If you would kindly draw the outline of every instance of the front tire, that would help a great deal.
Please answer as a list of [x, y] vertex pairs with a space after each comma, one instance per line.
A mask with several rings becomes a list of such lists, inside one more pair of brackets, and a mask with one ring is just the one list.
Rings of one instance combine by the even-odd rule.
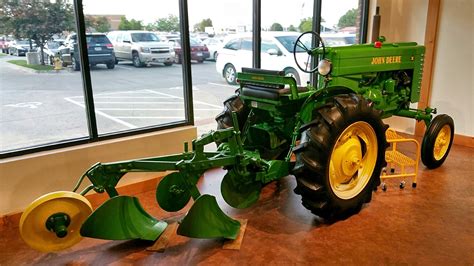
[[454, 122], [452, 118], [446, 114], [442, 114], [435, 117], [430, 124], [424, 135], [422, 143], [421, 152], [421, 158], [423, 163], [427, 168], [432, 169], [436, 168], [442, 165], [446, 159], [449, 153], [450, 149], [452, 145], [454, 134]]
[[132, 57], [133, 65], [138, 68], [143, 67], [144, 65], [141, 61], [138, 53], [134, 52], [136, 53], [133, 53]]
[[302, 204], [313, 213], [328, 220], [343, 219], [359, 211], [364, 203], [370, 202], [373, 190], [380, 184], [380, 172], [386, 164], [385, 157], [385, 150], [387, 146], [385, 132], [388, 127], [384, 125], [381, 119], [381, 112], [376, 110], [361, 96], [350, 94], [333, 97], [323, 106], [313, 111], [313, 121], [302, 127], [303, 132], [300, 143], [294, 150], [296, 157], [296, 163], [293, 171], [297, 181], [296, 193], [302, 195]]

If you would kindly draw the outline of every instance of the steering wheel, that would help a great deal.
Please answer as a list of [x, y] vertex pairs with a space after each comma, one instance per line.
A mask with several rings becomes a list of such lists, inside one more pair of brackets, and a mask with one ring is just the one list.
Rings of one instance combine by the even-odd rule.
[[[306, 73], [311, 73], [315, 72], [318, 68], [318, 66], [316, 66], [312, 69], [307, 70], [309, 69], [307, 68], [311, 66], [311, 62], [313, 61], [313, 57], [318, 55], [313, 53], [313, 50], [317, 48], [318, 47], [322, 47], [322, 58], [326, 57], [325, 56], [325, 46], [323, 41], [319, 34], [313, 31], [306, 31], [299, 36], [294, 44], [293, 53], [296, 64], [300, 70]], [[313, 40], [313, 34], [314, 36], [318, 42], [318, 46], [309, 48], [304, 44], [302, 40], [304, 36], [310, 34], [311, 36], [311, 40]], [[308, 54], [307, 60], [303, 62], [305, 67], [303, 67], [300, 63], [297, 58], [297, 48], [301, 48], [305, 52]]]

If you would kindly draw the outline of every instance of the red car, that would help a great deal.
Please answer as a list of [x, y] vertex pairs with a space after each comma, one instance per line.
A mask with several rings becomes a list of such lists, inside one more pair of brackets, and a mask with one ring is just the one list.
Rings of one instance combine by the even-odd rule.
[[[190, 39], [191, 51], [191, 60], [194, 60], [200, 63], [201, 63], [205, 60], [210, 57], [210, 54], [208, 48], [197, 39], [193, 38]], [[176, 63], [180, 63], [182, 62], [182, 58], [181, 39], [179, 38], [172, 38], [168, 40], [173, 43], [173, 45], [175, 53], [175, 61]]]

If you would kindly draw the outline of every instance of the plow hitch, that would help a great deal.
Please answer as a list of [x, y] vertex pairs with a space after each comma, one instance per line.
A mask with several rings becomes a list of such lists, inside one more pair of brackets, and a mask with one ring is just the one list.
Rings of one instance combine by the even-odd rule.
[[[90, 214], [92, 208], [87, 208], [86, 213], [81, 213], [81, 221], [76, 221], [73, 215], [67, 222], [81, 228], [72, 232], [63, 222], [61, 232], [53, 232], [50, 228], [38, 226], [35, 230], [49, 235], [51, 246], [47, 251], [57, 250], [65, 248], [59, 236], [69, 233], [74, 234], [79, 240], [80, 236], [112, 240], [140, 239], [153, 241], [159, 238], [167, 226], [166, 222], [158, 220], [145, 211], [135, 196], [119, 195], [116, 189], [117, 184], [125, 174], [132, 172], [155, 172], [172, 171], [159, 182], [156, 191], [156, 201], [162, 209], [169, 212], [176, 212], [184, 208], [192, 198], [194, 203], [180, 223], [177, 232], [181, 235], [198, 238], [222, 238], [235, 239], [240, 229], [240, 223], [226, 215], [220, 208], [214, 196], [201, 194], [197, 186], [199, 179], [207, 169], [223, 167], [229, 170], [222, 182], [221, 188], [224, 199], [232, 206], [238, 208], [249, 207], [257, 201], [264, 184], [287, 174], [286, 172], [275, 175], [274, 163], [260, 159], [258, 152], [244, 151], [239, 131], [229, 128], [208, 133], [192, 142], [193, 151], [188, 151], [187, 143], [182, 154], [171, 155], [110, 163], [97, 163], [84, 173], [73, 190], [69, 193], [88, 203], [84, 196], [91, 190], [100, 193], [106, 192], [110, 198]], [[34, 211], [26, 214], [27, 222], [19, 226], [29, 226], [29, 221], [41, 222], [44, 216]], [[68, 208], [78, 207], [61, 204], [65, 210], [56, 208], [47, 216], [67, 214]], [[204, 152], [204, 146], [214, 142], [221, 143], [217, 152]], [[79, 193], [76, 192], [86, 177], [92, 183]], [[68, 200], [60, 194], [54, 201], [62, 202]], [[38, 202], [36, 208], [43, 208], [44, 202]], [[70, 242], [68, 246], [76, 243]]]

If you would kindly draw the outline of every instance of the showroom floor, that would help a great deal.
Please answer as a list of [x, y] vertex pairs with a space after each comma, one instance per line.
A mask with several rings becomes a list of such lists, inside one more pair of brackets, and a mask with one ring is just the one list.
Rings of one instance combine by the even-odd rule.
[[[223, 240], [200, 240], [174, 235], [164, 253], [145, 251], [153, 243], [141, 241], [110, 241], [85, 239], [75, 246], [65, 251], [47, 254], [34, 251], [21, 240], [16, 226], [0, 229], [0, 265], [42, 264], [47, 265], [160, 265], [189, 265], [200, 264], [223, 265], [292, 265], [296, 264], [381, 265], [474, 265], [474, 148], [453, 146], [450, 156], [443, 166], [435, 170], [428, 170], [420, 166], [417, 189], [412, 189], [409, 182], [404, 190], [398, 188], [399, 180], [388, 181], [388, 191], [376, 191], [372, 201], [364, 207], [360, 213], [345, 220], [330, 224], [324, 224], [300, 205], [300, 197], [292, 192], [296, 181], [290, 176], [265, 187], [258, 203], [249, 209], [239, 211], [228, 207], [223, 201], [218, 191], [224, 171], [219, 169], [208, 171], [200, 184], [201, 192], [219, 195], [218, 200], [225, 212], [234, 217], [249, 219], [240, 251], [222, 249]], [[156, 206], [154, 190], [138, 195], [144, 208], [154, 216], [174, 220], [180, 217], [177, 213], [165, 213]]]

